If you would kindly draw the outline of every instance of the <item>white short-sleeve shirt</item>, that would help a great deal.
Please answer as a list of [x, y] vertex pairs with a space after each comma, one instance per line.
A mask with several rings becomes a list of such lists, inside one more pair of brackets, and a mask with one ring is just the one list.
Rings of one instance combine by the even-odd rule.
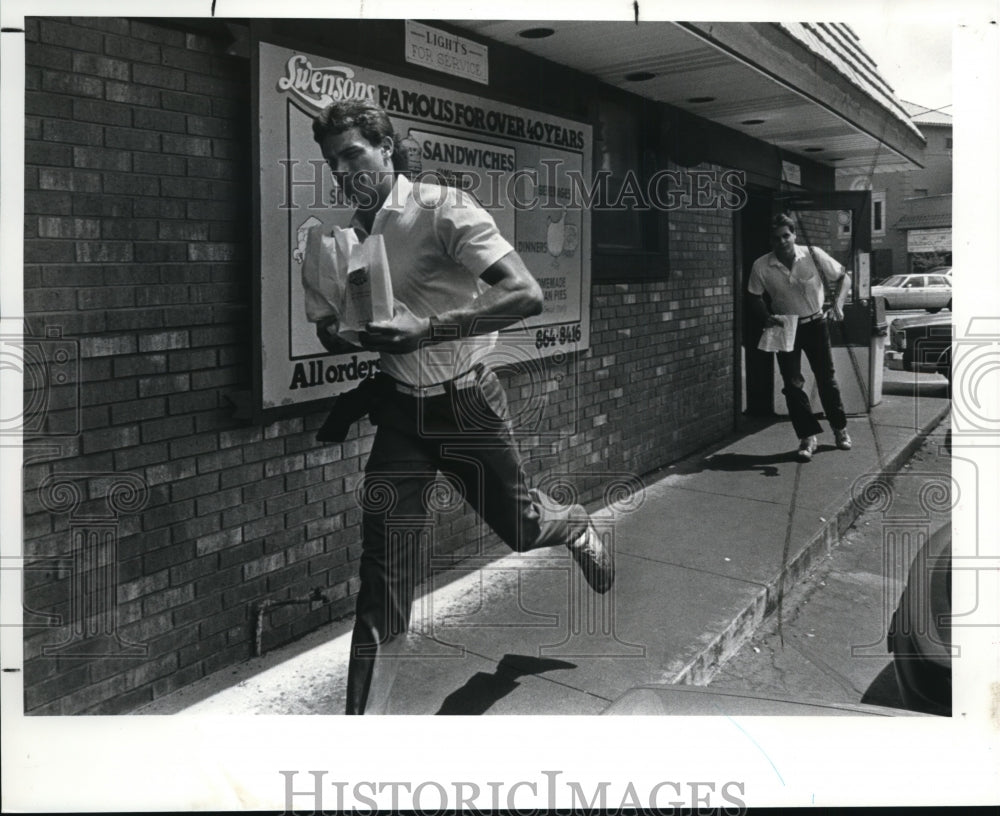
[[748, 291], [755, 295], [761, 295], [766, 291], [772, 299], [772, 309], [775, 314], [794, 315], [805, 317], [813, 314], [821, 309], [824, 301], [824, 287], [820, 274], [832, 283], [842, 278], [846, 271], [841, 264], [820, 248], [796, 245], [795, 258], [790, 271], [772, 252], [759, 258], [754, 262], [748, 282]]
[[[479, 278], [485, 270], [514, 249], [500, 233], [492, 217], [473, 197], [458, 189], [421, 181], [415, 183], [399, 174], [387, 199], [375, 216], [371, 233], [383, 235], [390, 271], [394, 298], [404, 304], [418, 317], [427, 317], [466, 305], [490, 287]], [[425, 386], [450, 380], [466, 372], [496, 344], [497, 334], [493, 333], [463, 339], [432, 344], [406, 354], [381, 354], [380, 369], [395, 379], [412, 385]], [[356, 220], [351, 224], [364, 236], [364, 231]]]

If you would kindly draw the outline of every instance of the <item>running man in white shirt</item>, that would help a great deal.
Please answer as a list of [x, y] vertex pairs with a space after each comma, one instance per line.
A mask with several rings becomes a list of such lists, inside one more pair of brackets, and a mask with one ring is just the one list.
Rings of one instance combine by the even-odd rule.
[[[614, 581], [614, 560], [580, 505], [560, 506], [528, 485], [511, 427], [503, 385], [482, 360], [495, 342], [497, 331], [543, 310], [542, 291], [518, 254], [499, 232], [491, 216], [464, 191], [406, 178], [404, 157], [387, 114], [380, 107], [354, 101], [330, 104], [313, 122], [314, 136], [339, 186], [357, 207], [352, 224], [360, 238], [381, 233], [385, 244], [395, 301], [392, 321], [369, 324], [359, 341], [363, 348], [379, 352], [378, 398], [367, 405], [377, 432], [365, 471], [365, 493], [390, 499], [365, 501], [359, 590], [348, 677], [347, 714], [385, 713], [397, 661], [391, 658], [408, 626], [419, 561], [414, 552], [429, 514], [425, 494], [439, 471], [503, 540], [516, 552], [554, 545], [567, 546], [594, 591], [607, 593]], [[319, 319], [312, 315], [321, 340], [331, 352], [343, 350], [335, 315]]]

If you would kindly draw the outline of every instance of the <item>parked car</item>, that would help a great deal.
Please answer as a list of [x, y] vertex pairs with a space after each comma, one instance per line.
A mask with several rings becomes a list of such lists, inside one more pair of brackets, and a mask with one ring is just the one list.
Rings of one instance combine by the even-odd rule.
[[951, 277], [942, 273], [924, 273], [916, 274], [896, 275], [871, 288], [871, 295], [885, 298], [887, 309], [924, 309], [933, 313], [945, 308], [951, 309], [952, 296]]
[[891, 620], [887, 635], [887, 646], [892, 655], [897, 682], [904, 704], [913, 711], [950, 716], [952, 708], [951, 653], [951, 526], [947, 524], [935, 532], [918, 552], [910, 567], [905, 587]]
[[934, 314], [893, 319], [889, 333], [889, 347], [885, 352], [885, 361], [888, 369], [941, 374], [951, 382], [952, 342], [953, 329], [950, 315], [938, 315]]

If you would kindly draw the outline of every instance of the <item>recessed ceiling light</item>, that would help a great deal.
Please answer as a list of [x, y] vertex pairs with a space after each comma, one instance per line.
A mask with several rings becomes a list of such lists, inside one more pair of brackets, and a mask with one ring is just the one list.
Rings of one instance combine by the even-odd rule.
[[624, 79], [631, 82], [638, 82], [650, 80], [656, 76], [656, 74], [648, 71], [636, 71], [624, 75]]
[[546, 27], [537, 27], [523, 30], [518, 33], [518, 36], [528, 39], [540, 39], [550, 37], [555, 33], [554, 29]]
[[692, 97], [685, 100], [689, 103], [696, 104], [711, 102], [716, 100], [716, 97], [710, 96], [701, 96], [699, 97]]
[[825, 149], [821, 147], [808, 147], [804, 148], [804, 152], [808, 152], [813, 153], [817, 152], [821, 152]]
[[746, 125], [755, 125], [762, 124], [767, 120], [761, 119], [750, 119], [746, 120], [742, 120], [741, 124]]

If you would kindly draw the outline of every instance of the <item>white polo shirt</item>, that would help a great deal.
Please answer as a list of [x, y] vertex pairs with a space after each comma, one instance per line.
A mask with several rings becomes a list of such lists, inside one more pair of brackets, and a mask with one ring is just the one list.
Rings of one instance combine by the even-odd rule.
[[[491, 215], [464, 191], [421, 180], [415, 184], [403, 175], [397, 175], [391, 192], [374, 218], [372, 232], [383, 236], [391, 276], [394, 299], [404, 304], [418, 317], [436, 315], [468, 304], [490, 287], [479, 278], [485, 270], [514, 249], [500, 233]], [[447, 381], [464, 374], [496, 345], [497, 333], [426, 345], [416, 351], [403, 354], [380, 354], [380, 369], [390, 376], [409, 385], [425, 386]], [[362, 238], [368, 235], [355, 214], [352, 225]], [[312, 308], [307, 295], [307, 313], [314, 321], [319, 312]]]
[[824, 275], [828, 281], [833, 282], [841, 279], [846, 271], [842, 265], [820, 248], [795, 245], [795, 260], [790, 271], [772, 252], [759, 258], [754, 262], [748, 282], [748, 291], [755, 295], [761, 295], [766, 291], [772, 299], [772, 309], [775, 314], [794, 315], [805, 317], [821, 310], [824, 300], [824, 287], [819, 274]]

